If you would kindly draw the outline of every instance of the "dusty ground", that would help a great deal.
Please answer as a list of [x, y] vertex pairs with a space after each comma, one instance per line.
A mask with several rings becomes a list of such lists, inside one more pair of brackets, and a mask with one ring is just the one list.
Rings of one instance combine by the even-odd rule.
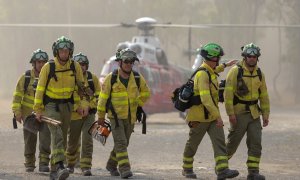
[[[183, 120], [180, 119], [177, 113], [155, 114], [148, 118], [148, 130], [147, 135], [141, 135], [141, 126], [137, 125], [134, 133], [132, 137], [129, 149], [129, 155], [134, 175], [132, 179], [184, 179], [181, 175], [182, 155], [185, 143], [187, 139], [188, 129]], [[263, 129], [263, 154], [261, 162], [261, 172], [265, 175], [267, 179], [300, 179], [300, 145], [299, 141], [300, 133], [300, 106], [291, 108], [277, 107], [273, 107], [269, 127]], [[34, 173], [25, 173], [23, 163], [24, 159], [23, 154], [23, 145], [22, 128], [16, 130], [12, 129], [10, 108], [9, 100], [2, 100], [0, 103], [0, 168], [0, 179], [48, 179], [49, 173], [38, 173], [36, 169]], [[104, 147], [95, 141], [93, 160], [92, 177], [81, 177], [79, 168], [75, 170], [75, 174], [72, 174], [69, 179], [111, 179], [109, 173], [104, 169], [106, 161], [112, 148], [112, 140], [110, 136], [107, 144]], [[199, 147], [195, 158], [194, 167], [199, 179], [216, 179], [214, 172], [214, 163], [211, 143], [207, 135]], [[230, 161], [230, 167], [240, 171], [240, 175], [237, 179], [246, 179], [247, 172], [245, 162], [247, 158], [245, 140], [243, 140], [235, 156]], [[226, 130], [228, 127], [227, 119], [222, 109]]]

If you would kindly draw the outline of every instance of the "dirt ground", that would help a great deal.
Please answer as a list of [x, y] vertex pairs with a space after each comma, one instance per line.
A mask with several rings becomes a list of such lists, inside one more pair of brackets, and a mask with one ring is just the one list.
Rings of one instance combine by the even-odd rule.
[[[178, 113], [155, 114], [148, 117], [147, 135], [142, 135], [141, 130], [141, 125], [137, 124], [128, 150], [131, 164], [134, 175], [132, 179], [186, 179], [181, 175], [182, 157], [184, 146], [188, 136], [188, 128], [182, 119], [180, 119]], [[300, 179], [300, 140], [300, 106], [295, 107], [272, 107], [272, 113], [270, 119], [270, 125], [263, 129], [263, 153], [261, 161], [261, 171], [266, 177], [266, 179]], [[15, 130], [12, 127], [10, 104], [10, 100], [0, 100], [0, 179], [49, 179], [49, 173], [39, 173], [36, 168], [35, 173], [26, 173], [23, 164], [24, 160], [23, 153], [24, 145], [21, 125], [19, 123], [19, 129]], [[89, 177], [83, 177], [80, 173], [80, 169], [75, 169], [75, 173], [71, 175], [69, 179], [112, 179], [109, 174], [105, 169], [105, 165], [113, 145], [111, 136], [105, 147], [94, 141], [93, 167], [92, 170], [93, 176]], [[195, 171], [199, 179], [216, 179], [214, 172], [214, 163], [212, 147], [208, 136], [206, 135], [199, 147], [194, 162]], [[246, 167], [247, 151], [244, 138], [236, 154], [230, 161], [230, 168], [240, 170], [240, 176], [234, 179], [246, 179], [247, 173]], [[228, 121], [223, 108], [222, 112], [225, 124], [224, 128], [227, 136]], [[119, 177], [114, 179], [120, 179]]]

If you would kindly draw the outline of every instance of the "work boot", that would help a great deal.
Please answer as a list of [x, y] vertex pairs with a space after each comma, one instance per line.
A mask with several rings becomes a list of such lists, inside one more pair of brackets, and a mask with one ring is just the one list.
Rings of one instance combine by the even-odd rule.
[[49, 165], [39, 165], [39, 172], [49, 172], [50, 170], [48, 166]]
[[74, 173], [74, 166], [68, 166], [67, 169], [68, 170], [70, 174]]
[[34, 166], [28, 166], [30, 167], [25, 167], [25, 171], [28, 172], [33, 172], [35, 168]]
[[121, 178], [126, 179], [133, 176], [133, 173], [129, 170], [127, 171], [121, 172]]
[[111, 176], [120, 176], [120, 174], [117, 168], [115, 167], [113, 167], [108, 165], [107, 164], [106, 169], [110, 172]]
[[197, 176], [193, 171], [193, 169], [186, 169], [182, 170], [182, 175], [186, 177], [187, 178], [196, 179], [197, 177]]
[[83, 176], [92, 176], [91, 169], [89, 168], [82, 168], [82, 172]]
[[57, 165], [57, 179], [60, 180], [64, 180], [68, 178], [69, 176], [69, 170], [65, 168], [64, 169], [64, 165], [62, 161], [60, 162], [59, 162], [55, 165]]
[[218, 171], [217, 178], [219, 180], [225, 180], [227, 178], [233, 178], [239, 175], [239, 172], [236, 170], [231, 170], [227, 168], [223, 170], [219, 172]]
[[264, 176], [260, 174], [259, 175], [259, 170], [248, 170], [248, 173], [247, 180], [265, 180], [265, 176]]

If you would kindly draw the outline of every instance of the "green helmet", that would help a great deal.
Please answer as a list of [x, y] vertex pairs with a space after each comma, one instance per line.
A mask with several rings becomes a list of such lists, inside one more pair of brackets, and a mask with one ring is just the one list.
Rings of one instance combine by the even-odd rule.
[[49, 59], [48, 54], [44, 51], [40, 49], [38, 49], [32, 53], [32, 57], [31, 58], [30, 63], [32, 63], [38, 60], [41, 60], [47, 62]]
[[219, 57], [224, 55], [224, 53], [222, 47], [220, 45], [213, 43], [209, 43], [205, 45], [201, 48], [200, 53], [200, 55], [207, 60], [209, 60], [214, 57]]
[[253, 43], [251, 43], [246, 45], [242, 47], [241, 46], [242, 51], [241, 55], [244, 57], [251, 55], [249, 56], [255, 56], [259, 57], [261, 55], [260, 50], [260, 48], [256, 45]]
[[116, 61], [122, 60], [123, 61], [127, 60], [134, 61], [139, 61], [139, 60], [135, 52], [128, 48], [121, 50], [119, 49], [116, 54]]
[[89, 65], [89, 61], [86, 55], [85, 55], [80, 52], [79, 54], [74, 55], [73, 60], [79, 62], [77, 63]]
[[53, 43], [52, 48], [54, 57], [56, 57], [58, 54], [58, 49], [62, 49], [66, 48], [70, 50], [70, 56], [74, 55], [73, 54], [74, 48], [74, 43], [69, 39], [64, 36], [62, 36], [59, 38]]

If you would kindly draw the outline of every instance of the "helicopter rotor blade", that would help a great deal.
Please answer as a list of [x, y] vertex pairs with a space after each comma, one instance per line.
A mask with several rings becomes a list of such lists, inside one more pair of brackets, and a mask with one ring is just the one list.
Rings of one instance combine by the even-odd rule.
[[285, 25], [267, 24], [193, 24], [189, 25], [181, 24], [153, 24], [152, 26], [156, 27], [169, 28], [193, 28], [197, 29], [214, 28], [248, 28], [252, 27], [259, 28], [300, 28], [300, 25], [296, 24], [297, 25]]
[[121, 23], [122, 24], [0, 24], [0, 27], [39, 27], [44, 28], [42, 27], [53, 28], [87, 28], [105, 28], [122, 27], [126, 27], [125, 25]]

